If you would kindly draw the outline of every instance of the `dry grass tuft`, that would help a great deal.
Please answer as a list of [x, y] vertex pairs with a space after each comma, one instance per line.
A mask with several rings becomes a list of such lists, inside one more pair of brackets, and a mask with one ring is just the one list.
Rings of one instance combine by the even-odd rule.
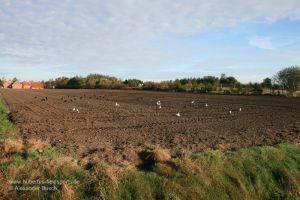
[[300, 142], [295, 142], [293, 143], [296, 147], [300, 147]]
[[195, 171], [197, 167], [196, 168], [195, 162], [192, 161], [190, 157], [186, 156], [184, 157], [180, 160], [182, 164], [182, 166], [183, 166], [190, 172], [194, 173], [194, 171]]
[[65, 200], [74, 200], [75, 198], [75, 193], [71, 186], [67, 184], [64, 183], [62, 186], [62, 199]]
[[61, 156], [56, 158], [51, 160], [50, 162], [50, 166], [56, 167], [60, 167], [66, 165], [77, 165], [77, 161], [72, 157], [68, 156]]
[[6, 200], [14, 200], [18, 199], [16, 194], [15, 191], [10, 191], [10, 185], [6, 178], [5, 177], [5, 176], [0, 173], [0, 180], [1, 184], [0, 191], [0, 195], [1, 199]]
[[28, 147], [28, 148], [36, 150], [38, 149], [42, 149], [51, 147], [51, 146], [47, 141], [43, 141], [39, 139], [30, 139], [26, 141], [26, 143]]
[[23, 150], [24, 145], [23, 144], [22, 140], [18, 139], [8, 139], [10, 140], [5, 140], [0, 147], [0, 150], [1, 154], [18, 153], [22, 152]]
[[224, 144], [220, 144], [216, 145], [216, 148], [221, 151], [224, 152], [231, 148], [232, 144], [230, 143], [226, 143]]
[[110, 166], [112, 167], [108, 167], [105, 171], [104, 174], [111, 180], [114, 185], [117, 185], [118, 180], [125, 174], [125, 170], [119, 167], [118, 167]]
[[23, 170], [24, 170], [24, 165], [17, 166], [13, 165], [11, 165], [8, 169], [8, 176], [9, 176], [11, 180], [15, 180], [18, 174]]
[[43, 179], [45, 176], [44, 172], [45, 174], [44, 168], [40, 168], [42, 167], [35, 169], [33, 169], [31, 170], [29, 176], [30, 180], [32, 180]]
[[170, 160], [171, 158], [171, 156], [168, 150], [164, 149], [156, 148], [158, 149], [152, 150], [154, 151], [150, 153], [147, 159], [151, 160], [155, 162], [165, 162]]
[[100, 159], [98, 157], [92, 156], [94, 157], [86, 157], [80, 160], [79, 164], [83, 167], [86, 168], [89, 166], [93, 166], [100, 162]]
[[52, 166], [49, 158], [41, 157], [40, 156], [37, 160], [33, 160], [29, 161], [32, 168], [30, 175], [30, 178], [33, 179], [39, 179], [44, 177], [46, 171], [47, 176], [55, 176], [55, 175], [57, 172], [57, 167]]

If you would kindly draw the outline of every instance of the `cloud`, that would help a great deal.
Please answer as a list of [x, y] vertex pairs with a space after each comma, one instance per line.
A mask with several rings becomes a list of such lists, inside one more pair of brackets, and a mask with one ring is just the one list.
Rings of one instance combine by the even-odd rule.
[[291, 45], [298, 43], [300, 41], [300, 37], [279, 37], [261, 36], [253, 36], [248, 39], [249, 44], [255, 47], [268, 50], [275, 50]]
[[265, 37], [255, 36], [250, 38], [249, 39], [249, 44], [251, 45], [262, 49], [273, 50], [277, 49], [277, 45], [273, 42], [271, 37]]
[[[4, 0], [0, 2], [0, 61], [15, 63], [21, 66], [25, 64], [40, 67], [53, 65], [57, 66], [61, 65], [72, 66], [74, 71], [93, 70], [97, 69], [99, 71], [114, 67], [114, 71], [126, 68], [130, 71], [151, 67], [162, 67], [170, 64], [170, 60], [174, 63], [183, 61], [176, 49], [167, 49], [162, 43], [167, 37], [179, 38], [226, 27], [233, 27], [243, 23], [255, 20], [272, 23], [279, 19], [286, 18], [293, 20], [300, 20], [300, 0], [254, 0], [250, 1], [232, 0], [189, 0], [185, 1], [177, 0], [84, 0], [46, 0], [42, 1], [26, 0], [22, 1]], [[272, 49], [277, 48], [272, 39], [257, 37], [251, 38], [250, 44], [261, 48]]]

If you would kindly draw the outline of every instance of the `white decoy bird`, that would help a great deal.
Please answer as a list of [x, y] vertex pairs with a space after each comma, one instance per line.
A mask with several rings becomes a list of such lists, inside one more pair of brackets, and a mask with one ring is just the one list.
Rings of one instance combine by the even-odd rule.
[[206, 102], [205, 107], [208, 107], [208, 104]]
[[234, 112], [230, 110], [229, 112], [230, 116], [234, 116]]
[[190, 102], [193, 104], [196, 102], [192, 101]]
[[158, 109], [161, 109], [163, 107], [160, 105], [159, 104]]
[[178, 117], [180, 117], [180, 113], [179, 112], [175, 115]]
[[115, 105], [117, 107], [121, 106], [116, 102]]
[[159, 106], [161, 105], [161, 104], [160, 100], [159, 100], [155, 103]]
[[239, 109], [240, 113], [242, 110], [241, 106]]
[[77, 107], [76, 112], [79, 113], [80, 113], [79, 109]]
[[74, 113], [76, 110], [75, 106], [72, 110], [73, 110]]

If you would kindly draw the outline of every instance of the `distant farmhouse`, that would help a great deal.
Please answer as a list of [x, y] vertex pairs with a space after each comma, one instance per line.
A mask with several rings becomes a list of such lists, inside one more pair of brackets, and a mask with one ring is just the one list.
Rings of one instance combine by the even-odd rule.
[[20, 89], [44, 89], [44, 84], [41, 82], [35, 82], [31, 81], [33, 82], [26, 81], [22, 82], [9, 80], [3, 83], [3, 88]]
[[5, 81], [3, 84], [3, 88], [9, 88], [13, 83], [13, 81], [11, 80], [7, 80], [9, 81]]
[[17, 81], [15, 81], [11, 86], [12, 89], [22, 89], [23, 87], [22, 83]]
[[23, 84], [22, 87], [24, 89], [31, 89], [31, 82], [27, 82], [25, 81], [21, 84]]
[[44, 84], [41, 82], [31, 82], [31, 89], [44, 89]]

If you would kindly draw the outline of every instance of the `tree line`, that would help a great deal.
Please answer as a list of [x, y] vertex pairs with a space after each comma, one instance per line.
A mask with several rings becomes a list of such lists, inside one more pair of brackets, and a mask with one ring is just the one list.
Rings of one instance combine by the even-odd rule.
[[219, 77], [213, 76], [207, 76], [196, 78], [187, 78], [157, 82], [149, 81], [144, 81], [137, 79], [129, 79], [123, 80], [116, 77], [97, 74], [91, 74], [85, 77], [76, 76], [71, 78], [67, 77], [60, 77], [53, 80], [44, 81], [45, 88], [68, 89], [130, 89], [149, 90], [166, 91], [183, 92], [206, 93], [231, 94], [255, 94], [259, 95], [264, 93], [276, 95], [282, 95], [284, 90], [288, 94], [293, 94], [293, 92], [300, 89], [300, 66], [291, 66], [281, 70], [271, 78], [267, 77], [260, 83], [251, 83], [243, 84], [234, 77], [223, 74]]

